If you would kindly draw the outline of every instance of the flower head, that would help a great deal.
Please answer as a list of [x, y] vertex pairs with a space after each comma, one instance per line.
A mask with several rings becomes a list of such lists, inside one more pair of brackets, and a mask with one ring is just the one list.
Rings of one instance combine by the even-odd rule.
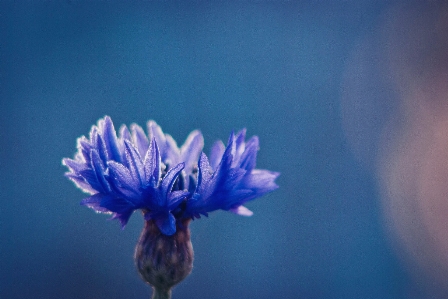
[[226, 148], [221, 141], [216, 142], [211, 151], [210, 159], [202, 152], [203, 138], [199, 131], [192, 131], [180, 149], [171, 136], [163, 133], [160, 127], [153, 121], [148, 122], [148, 136], [139, 125], [132, 125], [130, 131], [126, 126], [122, 126], [118, 138], [110, 116], [98, 121], [97, 125], [92, 127], [89, 139], [83, 136], [78, 139], [78, 151], [73, 159], [65, 158], [62, 163], [70, 169], [66, 174], [79, 188], [91, 194], [80, 203], [98, 212], [112, 214], [114, 219], [118, 219], [124, 227], [135, 210], [143, 210], [145, 220], [154, 222], [163, 235], [174, 235], [177, 226], [186, 219], [199, 217], [219, 209], [226, 210], [242, 215], [249, 216], [253, 213], [242, 205], [279, 187], [274, 182], [280, 173], [255, 169], [258, 138], [254, 136], [245, 142], [245, 130], [231, 135]]
[[207, 215], [207, 213], [219, 209], [228, 210], [237, 214], [248, 216], [252, 215], [252, 212], [243, 206], [244, 203], [267, 193], [279, 187], [273, 182], [279, 174], [271, 171], [255, 169], [256, 157], [258, 149], [258, 137], [254, 136], [246, 144], [245, 139], [246, 130], [242, 130], [236, 134], [231, 133], [226, 149], [221, 141], [217, 141], [213, 147], [210, 157], [210, 161], [204, 153], [201, 154], [199, 161], [199, 171], [196, 188], [191, 198], [187, 203], [186, 213], [196, 217], [200, 214]]

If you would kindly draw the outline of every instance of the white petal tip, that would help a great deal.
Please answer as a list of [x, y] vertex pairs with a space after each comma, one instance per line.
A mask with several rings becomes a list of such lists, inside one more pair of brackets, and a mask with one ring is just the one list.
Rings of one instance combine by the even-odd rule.
[[253, 212], [248, 209], [247, 208], [243, 206], [239, 206], [239, 207], [229, 210], [234, 213], [239, 215], [248, 217], [253, 215]]

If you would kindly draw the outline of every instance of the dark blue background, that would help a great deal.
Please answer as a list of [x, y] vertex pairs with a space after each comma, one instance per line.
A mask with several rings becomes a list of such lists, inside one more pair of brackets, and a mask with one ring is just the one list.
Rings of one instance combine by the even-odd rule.
[[140, 214], [134, 215], [125, 230], [120, 230], [119, 224], [80, 206], [79, 202], [85, 195], [63, 176], [62, 157], [72, 157], [76, 150], [76, 138], [89, 132], [91, 125], [105, 115], [111, 115], [116, 127], [135, 122], [143, 126], [148, 119], [154, 119], [181, 144], [191, 130], [198, 128], [204, 133], [206, 153], [216, 139], [226, 140], [231, 130], [246, 127], [249, 135], [259, 135], [261, 144], [257, 167], [281, 172], [278, 182], [280, 189], [247, 205], [255, 214], [250, 219], [219, 211], [192, 223], [192, 239], [196, 257], [192, 274], [174, 290], [174, 298], [408, 298], [411, 281], [391, 246], [384, 229], [375, 183], [370, 172], [357, 163], [343, 134], [340, 112], [340, 86], [345, 62], [357, 41], [374, 27], [379, 15], [389, 6], [375, 1], [342, 1], [336, 4], [289, 2], [154, 2], [83, 2], [66, 0], [33, 2], [0, 1], [0, 188], [0, 298], [149, 298], [150, 290], [139, 278], [133, 264], [133, 250], [143, 223]]

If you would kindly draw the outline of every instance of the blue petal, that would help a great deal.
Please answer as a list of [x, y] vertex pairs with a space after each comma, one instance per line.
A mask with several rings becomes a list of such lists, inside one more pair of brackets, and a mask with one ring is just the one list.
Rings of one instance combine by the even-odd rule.
[[187, 186], [188, 186], [188, 192], [190, 193], [194, 193], [194, 192], [196, 188], [197, 182], [193, 176], [191, 175], [188, 177], [189, 181], [189, 182]]
[[222, 141], [218, 140], [212, 147], [210, 155], [210, 164], [213, 169], [216, 169], [220, 162], [225, 151], [225, 147]]
[[174, 191], [169, 193], [168, 198], [168, 209], [171, 211], [177, 208], [177, 207], [182, 201], [184, 199], [189, 195], [189, 192], [185, 191], [179, 191]]
[[130, 173], [133, 179], [134, 180], [139, 182], [139, 185], [143, 185], [144, 179], [145, 179], [145, 175], [142, 161], [140, 156], [135, 148], [129, 141], [125, 140], [124, 142], [125, 146], [125, 150], [127, 163], [129, 165]]
[[100, 207], [104, 208], [110, 211], [119, 214], [129, 213], [127, 212], [132, 211], [136, 208], [135, 207], [132, 203], [123, 198], [111, 196], [104, 196], [103, 198], [102, 196], [100, 203]]
[[150, 186], [155, 187], [158, 185], [161, 174], [161, 159], [157, 143], [154, 137], [150, 145], [148, 150], [144, 159], [144, 166], [146, 178], [145, 179], [145, 185], [152, 185]]
[[185, 165], [184, 163], [179, 163], [179, 164], [169, 170], [164, 178], [163, 177], [161, 189], [162, 189], [162, 194], [167, 197], [168, 192], [171, 191], [173, 185], [179, 174], [183, 169]]
[[96, 194], [95, 194], [82, 200], [80, 204], [88, 207], [91, 208], [97, 212], [104, 213], [110, 213], [111, 211], [104, 207], [101, 207], [100, 204], [104, 197], [112, 197], [111, 195], [107, 195], [99, 193], [98, 193]]
[[97, 192], [101, 192], [104, 193], [104, 189], [98, 181], [98, 178], [96, 174], [93, 169], [88, 168], [88, 169], [83, 170], [79, 173], [81, 177], [83, 177], [86, 182]]
[[180, 152], [177, 145], [176, 141], [169, 135], [165, 133], [165, 145], [166, 145], [163, 152], [161, 150], [162, 156], [162, 161], [170, 167], [174, 166], [172, 165], [176, 165], [180, 162]]
[[131, 126], [132, 136], [133, 142], [137, 149], [141, 157], [145, 157], [147, 151], [149, 146], [149, 143], [147, 138], [143, 130], [139, 125], [134, 124], [132, 125]]
[[134, 197], [138, 196], [139, 192], [139, 184], [137, 181], [133, 180], [128, 168], [121, 164], [113, 161], [108, 161], [109, 171], [109, 176], [113, 183], [115, 187], [119, 189], [123, 194], [129, 197]]
[[62, 161], [62, 164], [68, 167], [73, 173], [77, 174], [81, 171], [86, 169], [87, 167], [87, 166], [84, 162], [80, 161], [76, 161], [68, 158], [64, 158]]
[[120, 128], [120, 135], [119, 133], [120, 139], [127, 140], [131, 141], [131, 135], [126, 125], [122, 125]]
[[135, 210], [129, 210], [121, 214], [116, 214], [112, 217], [112, 221], [113, 219], [117, 219], [119, 220], [121, 224], [121, 228], [124, 229], [129, 220], [130, 217], [134, 211]]
[[108, 159], [108, 155], [105, 143], [101, 135], [100, 134], [96, 134], [94, 137], [95, 140], [94, 141], [95, 148], [99, 155], [104, 166], [106, 164]]
[[185, 162], [185, 171], [187, 175], [191, 174], [193, 168], [197, 162], [204, 145], [204, 140], [202, 135], [200, 131], [196, 130], [191, 132], [182, 146], [180, 150], [181, 157], [179, 162]]
[[275, 183], [275, 179], [279, 176], [279, 172], [266, 171], [268, 170], [253, 169], [250, 174], [245, 177], [243, 183], [246, 188], [249, 188], [255, 191], [257, 195], [257, 197], [269, 192], [276, 190], [279, 186]]
[[105, 170], [103, 166], [102, 162], [98, 153], [96, 150], [91, 150], [91, 161], [92, 169], [94, 172], [97, 178], [98, 183], [101, 185], [102, 190], [97, 190], [103, 193], [107, 193], [111, 191], [110, 187], [104, 176], [104, 172]]
[[235, 152], [231, 153], [234, 155], [234, 159], [238, 162], [245, 149], [245, 143], [246, 129], [242, 129], [244, 130], [239, 131], [235, 137]]
[[217, 205], [220, 209], [227, 210], [233, 209], [236, 206], [242, 205], [246, 202], [254, 195], [254, 191], [249, 189], [235, 189], [237, 190], [233, 190], [227, 194], [223, 193], [225, 195]]
[[91, 144], [95, 147], [97, 146], [94, 143], [95, 135], [99, 134], [98, 133], [98, 127], [94, 125], [93, 125], [89, 133], [89, 139]]
[[166, 145], [166, 139], [164, 134], [160, 127], [155, 121], [150, 120], [147, 124], [148, 132], [150, 141], [151, 141], [154, 137], [158, 145], [159, 149], [162, 159], [164, 158]]
[[258, 136], [254, 136], [246, 143], [246, 148], [240, 159], [239, 164], [240, 162], [240, 167], [247, 170], [251, 170], [255, 168], [256, 164], [257, 153], [259, 146]]
[[176, 231], [176, 221], [174, 217], [171, 213], [166, 213], [168, 214], [162, 215], [160, 216], [155, 219], [155, 222], [162, 234], [169, 236], [173, 235]]
[[233, 175], [232, 168], [232, 164], [233, 158], [232, 151], [233, 153], [235, 148], [234, 145], [235, 143], [232, 141], [227, 147], [224, 153], [221, 161], [214, 173], [213, 176], [213, 184], [218, 186], [219, 187], [224, 188], [228, 186], [228, 180], [231, 179], [232, 173]]
[[81, 175], [79, 175], [72, 173], [66, 173], [65, 176], [75, 183], [75, 185], [81, 189], [85, 192], [93, 194], [99, 192], [91, 186]]
[[203, 191], [205, 187], [204, 184], [210, 180], [212, 174], [212, 170], [208, 161], [208, 160], [207, 156], [203, 153], [202, 152], [198, 163], [198, 169], [199, 167], [198, 174], [198, 179], [197, 188], [199, 192]]
[[121, 162], [121, 155], [119, 149], [117, 138], [113, 123], [110, 117], [106, 116], [104, 119], [104, 126], [102, 132], [108, 154], [109, 159], [114, 161]]
[[131, 137], [130, 133], [128, 129], [125, 125], [122, 125], [120, 128], [120, 132], [119, 134], [120, 136], [118, 144], [121, 155], [121, 162], [124, 166], [129, 167], [128, 162], [126, 158], [124, 142], [126, 140], [131, 141]]
[[78, 150], [82, 155], [84, 159], [87, 164], [90, 164], [90, 150], [94, 148], [93, 147], [90, 143], [85, 136], [83, 136], [77, 139], [77, 146]]

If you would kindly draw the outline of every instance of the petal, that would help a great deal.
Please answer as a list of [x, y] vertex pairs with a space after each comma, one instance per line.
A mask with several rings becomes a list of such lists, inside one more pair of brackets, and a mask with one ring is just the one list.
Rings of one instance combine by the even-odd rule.
[[70, 179], [70, 180], [74, 182], [76, 186], [84, 191], [84, 192], [94, 194], [98, 192], [98, 191], [91, 186], [81, 175], [77, 175], [73, 173], [67, 173], [64, 175]]
[[79, 153], [80, 151], [84, 159], [87, 164], [90, 164], [90, 150], [93, 149], [92, 143], [91, 145], [89, 141], [85, 136], [83, 136], [77, 139], [77, 146]]
[[150, 145], [148, 150], [144, 159], [144, 168], [146, 177], [145, 178], [145, 185], [150, 185], [153, 187], [159, 186], [158, 185], [161, 174], [161, 159], [160, 154], [156, 140], [153, 138]]
[[144, 180], [145, 176], [143, 164], [140, 156], [135, 148], [131, 143], [130, 141], [126, 140], [124, 141], [125, 147], [125, 151], [127, 163], [129, 166], [130, 173], [133, 179], [134, 180], [139, 182], [139, 185], [143, 185]]
[[90, 143], [94, 146], [95, 146], [93, 140], [94, 142], [94, 138], [97, 133], [98, 135], [98, 127], [94, 125], [91, 128], [91, 129], [89, 133], [89, 137]]
[[212, 147], [210, 155], [210, 164], [213, 169], [216, 169], [220, 162], [225, 151], [225, 147], [222, 141], [218, 140], [219, 141], [216, 141]]
[[68, 167], [71, 171], [71, 172], [76, 174], [85, 169], [88, 168], [86, 164], [83, 162], [73, 160], [68, 158], [65, 158], [62, 160], [62, 164]]
[[95, 194], [96, 192], [100, 192], [104, 193], [104, 189], [101, 185], [101, 184], [98, 180], [98, 178], [94, 170], [89, 168], [86, 169], [81, 171], [80, 171], [79, 175], [82, 177], [83, 177], [87, 184], [88, 184], [95, 190]]
[[197, 181], [191, 174], [188, 178], [189, 182], [188, 183], [188, 190], [190, 193], [194, 193], [195, 190], [197, 186]]
[[88, 207], [91, 208], [97, 212], [102, 213], [110, 213], [111, 211], [104, 207], [101, 207], [100, 204], [104, 197], [112, 197], [111, 195], [101, 194], [102, 193], [98, 193], [96, 194], [95, 194], [82, 200], [80, 204]]
[[256, 192], [257, 196], [260, 196], [264, 194], [272, 191], [278, 188], [278, 186], [275, 182], [275, 180], [281, 173], [269, 171], [265, 170], [255, 169], [250, 172], [250, 174], [245, 177], [243, 183], [246, 188], [250, 188]]
[[135, 208], [135, 206], [131, 202], [126, 200], [126, 199], [119, 197], [109, 196], [105, 196], [101, 198], [100, 207], [104, 208], [112, 212], [119, 214], [127, 213], [132, 210], [132, 212]]
[[101, 135], [97, 134], [99, 135], [96, 135], [96, 142], [97, 146], [96, 150], [97, 150], [103, 164], [104, 165], [106, 165], [108, 158], [108, 154], [105, 143]]
[[112, 121], [110, 117], [106, 116], [104, 119], [104, 125], [102, 131], [102, 135], [105, 142], [109, 160], [113, 160], [119, 162], [121, 162], [121, 155], [119, 149], [117, 138], [114, 126]]
[[138, 196], [139, 192], [139, 186], [138, 182], [133, 179], [128, 168], [121, 164], [113, 161], [108, 161], [109, 171], [109, 176], [113, 183], [116, 188], [117, 188], [127, 196], [135, 198], [134, 197]]
[[[221, 161], [213, 174], [213, 184], [212, 188], [226, 188], [228, 184], [228, 180], [232, 178], [233, 171], [231, 167], [232, 167], [233, 156], [232, 154], [235, 150], [235, 144], [232, 137], [229, 139], [231, 140], [226, 149], [221, 160]], [[231, 137], [234, 134], [232, 133]]]
[[207, 156], [203, 153], [202, 152], [198, 163], [198, 179], [197, 188], [198, 192], [201, 192], [207, 184], [210, 179], [212, 175], [212, 170], [208, 161], [208, 160]]
[[171, 211], [175, 209], [182, 201], [184, 199], [189, 195], [189, 192], [185, 191], [183, 191], [177, 190], [179, 191], [174, 191], [169, 193], [168, 198], [168, 209]]
[[120, 128], [120, 139], [124, 140], [128, 140], [131, 141], [131, 135], [129, 131], [129, 130], [126, 125], [122, 125]]
[[229, 141], [227, 146], [223, 154], [220, 164], [217, 168], [223, 168], [221, 167], [230, 168], [235, 152], [236, 152], [235, 137], [234, 133], [232, 132], [229, 138]]
[[174, 217], [171, 213], [167, 213], [156, 218], [155, 222], [158, 227], [163, 234], [168, 236], [173, 235], [176, 231], [176, 221]]
[[237, 168], [233, 168], [229, 170], [225, 176], [225, 179], [226, 189], [230, 190], [234, 189], [238, 186], [240, 182], [243, 178], [246, 173], [246, 170]]
[[166, 139], [160, 126], [158, 126], [156, 122], [151, 120], [147, 123], [149, 138], [151, 141], [154, 137], [155, 138], [158, 145], [161, 156], [163, 156], [165, 152], [166, 143]]
[[166, 140], [166, 145], [164, 150], [161, 154], [162, 162], [163, 162], [171, 167], [183, 161], [180, 160], [180, 152], [179, 150], [176, 142], [170, 135], [166, 134], [165, 136]]
[[120, 128], [119, 136], [120, 134], [120, 136], [118, 140], [118, 145], [121, 157], [121, 159], [120, 164], [121, 162], [124, 166], [129, 167], [128, 162], [126, 158], [124, 141], [126, 140], [131, 141], [131, 135], [127, 127], [128, 126], [122, 125]]
[[117, 219], [119, 220], [121, 224], [121, 228], [124, 229], [129, 220], [130, 216], [133, 214], [134, 210], [129, 210], [121, 214], [116, 214], [112, 217], [112, 221], [113, 219]]
[[187, 175], [191, 174], [192, 170], [194, 166], [197, 162], [204, 145], [204, 140], [202, 135], [200, 131], [196, 130], [191, 132], [182, 146], [180, 150], [181, 157], [180, 160], [185, 163], [185, 171]]
[[257, 152], [259, 148], [259, 143], [258, 138], [257, 136], [253, 136], [246, 144], [246, 148], [240, 159], [240, 167], [247, 170], [251, 170], [255, 168], [256, 164]]
[[221, 198], [221, 203], [219, 204], [219, 208], [225, 210], [230, 210], [234, 208], [236, 206], [242, 205], [243, 204], [251, 199], [253, 199], [254, 191], [249, 189], [236, 189], [238, 190], [233, 190], [227, 194], [225, 194], [224, 198]]
[[245, 143], [246, 129], [243, 129], [236, 134], [235, 141], [235, 147], [234, 160], [238, 162], [245, 149]]
[[179, 174], [183, 169], [185, 165], [184, 163], [179, 163], [179, 164], [169, 170], [163, 179], [161, 187], [163, 196], [167, 196], [169, 191], [171, 191], [173, 185]]
[[[229, 137], [226, 149], [226, 151], [229, 151], [229, 154], [234, 155], [235, 155], [236, 149], [235, 135], [233, 131]], [[223, 157], [227, 154], [225, 153], [224, 152]]]
[[243, 216], [252, 216], [253, 214], [254, 213], [245, 207], [241, 205], [235, 208], [229, 210], [230, 212]]
[[101, 187], [101, 190], [97, 190], [103, 193], [107, 193], [111, 191], [110, 187], [104, 176], [105, 168], [104, 170], [103, 164], [99, 155], [97, 151], [93, 149], [92, 151], [91, 149], [91, 163], [92, 169], [97, 179], [97, 180]]
[[141, 157], [145, 157], [147, 151], [149, 146], [149, 143], [147, 138], [146, 135], [141, 127], [135, 124], [131, 125], [132, 136], [133, 142], [137, 149]]

